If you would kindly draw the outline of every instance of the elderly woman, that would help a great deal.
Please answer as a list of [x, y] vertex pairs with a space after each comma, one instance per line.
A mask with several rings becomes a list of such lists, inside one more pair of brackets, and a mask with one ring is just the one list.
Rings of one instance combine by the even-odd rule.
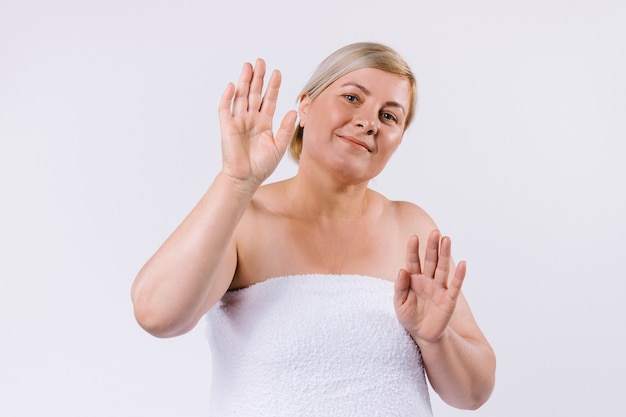
[[[376, 43], [355, 43], [339, 49], [323, 61], [301, 93], [297, 112], [289, 110], [275, 132], [272, 125], [281, 79], [279, 71], [272, 72], [264, 92], [265, 62], [245, 63], [237, 84], [228, 84], [219, 104], [223, 167], [193, 210], [140, 271], [131, 289], [136, 318], [142, 327], [157, 337], [172, 337], [189, 331], [205, 316], [212, 351], [213, 371], [210, 405], [212, 416], [432, 416], [427, 379], [435, 392], [447, 403], [458, 408], [476, 409], [488, 399], [494, 386], [495, 355], [478, 326], [461, 291], [466, 269], [465, 263], [452, 261], [450, 239], [441, 235], [433, 219], [414, 203], [390, 200], [367, 187], [370, 180], [380, 173], [400, 144], [415, 112], [416, 81], [408, 65], [392, 48]], [[299, 165], [295, 177], [263, 185], [288, 149]]]

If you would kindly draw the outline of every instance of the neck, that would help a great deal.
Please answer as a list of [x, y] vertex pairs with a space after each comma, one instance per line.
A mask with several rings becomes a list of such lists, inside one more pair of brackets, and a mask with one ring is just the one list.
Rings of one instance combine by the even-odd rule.
[[329, 176], [322, 174], [308, 175], [305, 171], [299, 170], [297, 175], [287, 182], [288, 190], [287, 194], [292, 206], [296, 212], [308, 217], [320, 219], [339, 220], [360, 219], [367, 210], [370, 197], [370, 192], [367, 187], [367, 182], [352, 184], [339, 183]]

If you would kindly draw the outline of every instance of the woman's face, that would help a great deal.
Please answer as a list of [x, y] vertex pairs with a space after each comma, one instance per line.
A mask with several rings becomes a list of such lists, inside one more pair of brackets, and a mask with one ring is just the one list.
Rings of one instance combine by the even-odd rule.
[[410, 84], [406, 78], [377, 69], [363, 68], [348, 73], [331, 84], [318, 96], [311, 101], [306, 95], [301, 101], [299, 108], [301, 124], [304, 128], [303, 135], [303, 148], [299, 164], [307, 163], [309, 158], [331, 165], [338, 173], [357, 181], [366, 181], [378, 175], [402, 140], [407, 113], [411, 99]]

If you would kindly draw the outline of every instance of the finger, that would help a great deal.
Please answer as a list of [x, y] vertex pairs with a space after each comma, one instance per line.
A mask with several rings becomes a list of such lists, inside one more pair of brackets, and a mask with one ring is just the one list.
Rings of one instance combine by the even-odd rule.
[[444, 287], [448, 285], [447, 284], [450, 267], [451, 259], [451, 241], [449, 237], [443, 237], [441, 240], [437, 264], [434, 276], [435, 281], [441, 283]]
[[248, 97], [250, 90], [250, 85], [253, 71], [252, 67], [250, 63], [244, 63], [237, 85], [235, 92], [233, 104], [233, 115], [238, 115], [247, 112], [248, 108]]
[[291, 140], [293, 133], [295, 129], [295, 125], [297, 117], [297, 113], [295, 110], [291, 110], [284, 116], [282, 120], [278, 130], [275, 136], [275, 141], [276, 145], [280, 152], [281, 157], [287, 148]]
[[429, 235], [426, 249], [424, 263], [423, 274], [429, 277], [434, 277], [434, 274], [437, 267], [439, 250], [440, 232], [437, 230], [432, 230]]
[[421, 267], [419, 253], [419, 241], [418, 236], [413, 235], [408, 238], [406, 249], [406, 268], [409, 274], [421, 274]]
[[235, 90], [234, 84], [230, 83], [229, 82], [226, 88], [221, 97], [218, 108], [218, 112], [220, 123], [224, 126], [226, 122], [230, 120], [232, 116], [232, 112], [231, 105]]
[[269, 80], [267, 89], [263, 97], [261, 105], [259, 110], [263, 113], [267, 114], [271, 116], [274, 114], [278, 97], [278, 95], [282, 79], [281, 73], [277, 70], [274, 70], [271, 75]]
[[252, 76], [252, 80], [250, 86], [250, 90], [248, 96], [248, 110], [253, 111], [259, 111], [261, 104], [261, 97], [266, 69], [266, 65], [264, 60], [259, 58], [256, 62], [253, 71]]
[[466, 273], [466, 265], [465, 261], [460, 261], [455, 269], [455, 273], [452, 279], [448, 288], [448, 295], [452, 300], [456, 301], [461, 291], [464, 280]]
[[410, 286], [411, 281], [409, 272], [402, 268], [399, 272], [395, 282], [394, 283], [394, 306], [398, 307], [402, 306], [406, 301], [408, 297]]

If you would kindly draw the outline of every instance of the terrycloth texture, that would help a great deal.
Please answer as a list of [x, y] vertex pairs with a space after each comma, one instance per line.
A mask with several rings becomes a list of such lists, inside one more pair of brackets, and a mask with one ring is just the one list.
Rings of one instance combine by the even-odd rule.
[[213, 374], [211, 384], [210, 417], [287, 417], [314, 416], [318, 417], [383, 416], [433, 416], [419, 348], [397, 321], [393, 306], [393, 283], [382, 279], [352, 275], [299, 275], [270, 279], [243, 289], [229, 292], [207, 313], [207, 336], [211, 345]]

